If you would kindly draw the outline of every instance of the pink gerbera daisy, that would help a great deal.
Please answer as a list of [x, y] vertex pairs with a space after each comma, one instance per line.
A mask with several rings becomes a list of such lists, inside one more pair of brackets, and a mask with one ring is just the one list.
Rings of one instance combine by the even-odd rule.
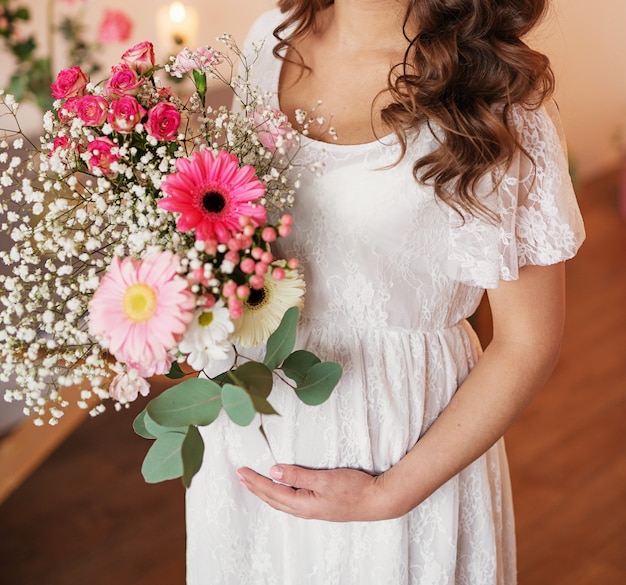
[[195, 236], [197, 240], [225, 243], [242, 230], [240, 218], [247, 218], [257, 226], [264, 225], [266, 218], [266, 210], [264, 206], [255, 203], [265, 194], [265, 186], [255, 175], [254, 167], [247, 165], [240, 168], [236, 156], [223, 150], [215, 158], [210, 150], [193, 153], [192, 159], [180, 159], [176, 161], [177, 171], [166, 178], [161, 187], [167, 196], [159, 201], [159, 207], [172, 212], [177, 212], [181, 214], [177, 222], [177, 229], [184, 232], [195, 228]]
[[109, 351], [120, 362], [138, 364], [150, 364], [168, 359], [167, 352], [177, 344], [194, 315], [195, 299], [189, 290], [187, 281], [177, 275], [180, 259], [170, 252], [156, 252], [139, 261], [128, 258], [114, 257], [107, 273], [101, 280], [100, 284], [89, 304], [89, 331], [105, 341]]

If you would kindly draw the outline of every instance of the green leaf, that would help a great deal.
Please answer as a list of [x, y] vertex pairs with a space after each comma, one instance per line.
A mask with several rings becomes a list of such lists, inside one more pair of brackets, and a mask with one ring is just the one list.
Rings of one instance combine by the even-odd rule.
[[212, 380], [221, 387], [226, 381], [228, 378], [231, 372], [231, 370], [229, 370], [211, 378], [211, 380]]
[[254, 418], [256, 411], [251, 397], [245, 389], [231, 384], [225, 384], [221, 391], [222, 402], [224, 409], [233, 422], [241, 426], [246, 426], [250, 424]]
[[190, 487], [192, 479], [199, 470], [202, 464], [204, 452], [204, 443], [198, 428], [191, 425], [188, 429], [187, 434], [183, 442], [181, 451], [183, 468], [183, 483], [187, 488]]
[[183, 472], [183, 464], [181, 454], [182, 446], [186, 436], [185, 434], [176, 432], [171, 432], [158, 437], [147, 453], [143, 463], [141, 471], [144, 478], [147, 483], [156, 483], [182, 476]]
[[151, 418], [148, 412], [149, 404], [146, 408], [146, 413], [144, 416], [144, 421], [145, 428], [148, 434], [151, 434], [155, 439], [166, 433], [171, 432], [180, 432], [184, 433], [188, 430], [186, 425], [182, 425], [178, 427], [174, 427], [164, 426], [157, 423]]
[[296, 392], [298, 396], [305, 404], [312, 405], [318, 405], [324, 402], [328, 398], [339, 381], [342, 373], [342, 369], [337, 363], [331, 362], [321, 362], [310, 368], [302, 384], [298, 385]]
[[167, 378], [175, 380], [180, 379], [185, 377], [186, 375], [182, 370], [179, 363], [176, 361], [174, 361], [171, 366], [169, 371], [166, 375]]
[[256, 411], [261, 414], [274, 415], [280, 415], [269, 402], [263, 397], [255, 395], [251, 395], [251, 399], [253, 404]]
[[244, 364], [235, 370], [233, 374], [239, 384], [243, 384], [250, 394], [264, 398], [267, 398], [272, 390], [273, 382], [272, 372], [262, 363], [252, 361]]
[[168, 427], [177, 427], [193, 425], [209, 425], [218, 417], [221, 408], [220, 387], [214, 381], [196, 378], [185, 381], [167, 390], [150, 402], [147, 408], [149, 416], [160, 425]]
[[193, 77], [194, 83], [198, 92], [202, 98], [206, 95], [207, 89], [207, 79], [206, 74], [202, 71], [197, 70], [193, 70]]
[[298, 350], [287, 357], [284, 362], [282, 368], [283, 372], [298, 385], [302, 384], [310, 368], [320, 362], [320, 359], [312, 353], [305, 350]]
[[266, 355], [264, 361], [265, 365], [271, 370], [277, 368], [293, 350], [296, 338], [296, 329], [298, 321], [299, 312], [297, 307], [291, 307], [285, 313], [278, 328], [268, 339], [266, 349]]
[[144, 438], [149, 439], [156, 439], [157, 437], [148, 431], [146, 427], [146, 417], [148, 417], [146, 409], [142, 410], [133, 421], [133, 428], [136, 434]]

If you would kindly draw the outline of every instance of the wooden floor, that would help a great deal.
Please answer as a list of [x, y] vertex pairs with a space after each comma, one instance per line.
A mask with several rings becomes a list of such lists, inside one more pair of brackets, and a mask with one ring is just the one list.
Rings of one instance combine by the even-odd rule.
[[[617, 172], [578, 192], [588, 228], [588, 240], [578, 257], [568, 265], [569, 310], [562, 359], [547, 386], [507, 436], [517, 515], [520, 585], [623, 585], [626, 581], [626, 317], [626, 223], [617, 215]], [[184, 581], [184, 492], [178, 481], [148, 487], [140, 477], [139, 466], [149, 443], [135, 436], [130, 427], [138, 406], [125, 413], [110, 412], [82, 424], [30, 478], [0, 506], [0, 585], [182, 585]]]

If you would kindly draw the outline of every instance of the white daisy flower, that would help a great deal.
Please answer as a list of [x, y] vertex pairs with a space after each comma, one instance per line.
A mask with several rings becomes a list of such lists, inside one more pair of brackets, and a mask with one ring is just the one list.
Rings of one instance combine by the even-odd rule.
[[[235, 336], [240, 347], [255, 347], [267, 341], [269, 337], [278, 327], [287, 309], [296, 306], [302, 310], [305, 290], [305, 283], [298, 271], [285, 269], [285, 277], [280, 280], [275, 280], [269, 270], [264, 277], [264, 288], [260, 290], [253, 290], [248, 300], [244, 302], [242, 316], [235, 321]], [[274, 266], [284, 267], [285, 261], [274, 262]]]
[[232, 357], [232, 345], [230, 336], [235, 329], [227, 308], [222, 300], [218, 300], [211, 309], [198, 309], [178, 348], [184, 354], [188, 354], [186, 362], [197, 371], [205, 370], [212, 362], [222, 362]]

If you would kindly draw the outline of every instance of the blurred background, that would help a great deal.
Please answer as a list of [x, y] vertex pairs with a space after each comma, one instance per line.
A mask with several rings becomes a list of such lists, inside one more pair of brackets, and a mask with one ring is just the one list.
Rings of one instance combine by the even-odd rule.
[[[549, 384], [507, 435], [517, 511], [520, 585], [620, 585], [626, 582], [626, 429], [623, 423], [626, 397], [626, 74], [623, 62], [626, 55], [626, 2], [622, 0], [553, 0], [547, 19], [528, 41], [550, 57], [557, 79], [557, 99], [568, 140], [572, 171], [589, 236], [578, 257], [568, 264], [568, 316], [562, 358]], [[37, 428], [22, 419], [18, 408], [0, 401], [0, 585], [106, 583], [166, 585], [184, 583], [184, 490], [179, 483], [145, 486], [138, 470], [148, 445], [131, 431], [132, 418], [144, 406], [138, 403], [125, 413], [110, 412], [86, 421], [82, 412], [70, 413], [57, 428]], [[186, 45], [214, 44], [215, 37], [228, 31], [241, 43], [253, 19], [276, 3], [272, 0], [187, 0], [183, 3], [155, 0], [0, 0], [0, 86], [24, 94], [19, 118], [27, 131], [35, 136], [41, 126], [41, 109], [48, 95], [48, 76], [79, 62], [99, 69], [92, 78], [103, 79], [127, 48], [143, 39], [154, 42], [160, 63]], [[490, 338], [488, 307], [476, 316], [476, 326], [484, 343]]]

